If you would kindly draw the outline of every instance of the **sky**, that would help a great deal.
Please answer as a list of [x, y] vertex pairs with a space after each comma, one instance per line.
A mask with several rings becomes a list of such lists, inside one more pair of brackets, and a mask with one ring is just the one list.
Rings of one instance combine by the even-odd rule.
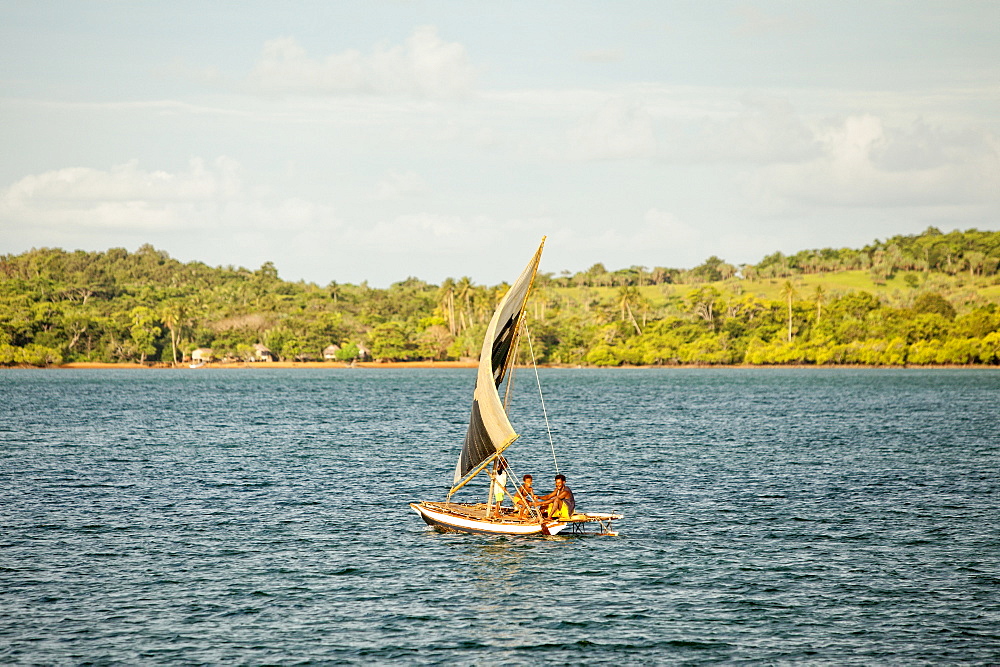
[[94, 250], [150, 244], [180, 260], [256, 268], [271, 260], [284, 280], [387, 285], [414, 276], [432, 283], [464, 276], [488, 285], [515, 278], [545, 234], [544, 272], [582, 271], [593, 265], [692, 268], [714, 254], [734, 264], [759, 262], [766, 254], [824, 247], [852, 247], [928, 228], [1000, 230], [1000, 3], [989, 0], [742, 1], [451, 1], [391, 0], [296, 2], [149, 0], [0, 1], [0, 254], [17, 254], [35, 247]]

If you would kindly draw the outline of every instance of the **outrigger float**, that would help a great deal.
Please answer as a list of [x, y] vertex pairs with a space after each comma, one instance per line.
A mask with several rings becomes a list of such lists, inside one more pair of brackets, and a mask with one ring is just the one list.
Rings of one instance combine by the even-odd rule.
[[[426, 523], [439, 531], [512, 536], [575, 534], [617, 535], [613, 528], [613, 521], [623, 518], [618, 513], [576, 513], [562, 518], [547, 518], [534, 506], [523, 519], [517, 511], [494, 503], [494, 488], [503, 486], [510, 465], [501, 455], [519, 436], [512, 427], [507, 412], [512, 384], [513, 364], [524, 327], [524, 310], [538, 267], [545, 241], [544, 237], [534, 256], [500, 302], [487, 328], [480, 357], [469, 426], [456, 467], [452, 484], [445, 502], [424, 501], [409, 504]], [[492, 481], [487, 503], [451, 503], [453, 495], [483, 471], [487, 471]], [[506, 377], [507, 381], [502, 401], [499, 390]], [[597, 531], [587, 531], [588, 525], [595, 526]]]

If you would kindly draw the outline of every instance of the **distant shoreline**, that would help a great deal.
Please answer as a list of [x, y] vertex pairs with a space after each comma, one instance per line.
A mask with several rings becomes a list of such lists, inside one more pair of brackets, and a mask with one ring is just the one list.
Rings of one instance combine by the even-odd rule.
[[[128, 369], [183, 370], [224, 369], [228, 370], [251, 369], [316, 369], [339, 370], [366, 369], [473, 369], [479, 365], [476, 361], [464, 360], [460, 361], [357, 362], [349, 364], [341, 362], [239, 362], [230, 363], [214, 362], [192, 367], [190, 363], [173, 364], [160, 362], [142, 364], [134, 362], [111, 363], [105, 362], [72, 362], [45, 367], [29, 366], [14, 366], [10, 367], [43, 370], [76, 370]], [[998, 369], [1000, 366], [984, 364], [954, 365], [875, 365], [853, 364], [710, 364], [593, 366], [550, 364], [538, 364], [543, 368], [572, 370], [577, 369], [590, 369], [611, 371], [627, 369], [666, 370], [719, 369], [912, 369]]]
[[218, 369], [331, 369], [372, 368], [476, 368], [478, 363], [474, 361], [423, 361], [401, 362], [357, 362], [350, 364], [339, 362], [279, 362], [214, 362], [201, 364], [193, 369], [190, 362], [176, 364], [158, 362], [149, 364], [92, 362], [72, 362], [51, 367], [62, 369], [118, 369], [122, 368], [178, 370], [197, 370], [205, 368]]

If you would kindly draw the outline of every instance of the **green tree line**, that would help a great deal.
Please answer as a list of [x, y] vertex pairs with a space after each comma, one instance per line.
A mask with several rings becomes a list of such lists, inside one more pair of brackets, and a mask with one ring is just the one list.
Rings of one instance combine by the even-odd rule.
[[[631, 267], [609, 272], [600, 263], [581, 273], [540, 274], [528, 304], [531, 346], [538, 362], [571, 365], [778, 364], [1000, 364], [1000, 233], [974, 230], [944, 234], [931, 227], [921, 234], [877, 241], [859, 250], [807, 250], [792, 255], [770, 254], [755, 265], [734, 266], [714, 256], [693, 269]], [[346, 361], [365, 353], [384, 360], [444, 360], [476, 357], [487, 322], [508, 285], [482, 286], [465, 277], [433, 285], [413, 277], [384, 288], [332, 282], [326, 286], [281, 280], [270, 261], [256, 270], [181, 262], [146, 244], [133, 253], [120, 248], [99, 252], [40, 249], [0, 257], [0, 365], [50, 365], [73, 361], [182, 363], [195, 348], [211, 348], [216, 358], [240, 362], [256, 358], [255, 345], [263, 345], [283, 360], [318, 360], [334, 344], [337, 358]]]

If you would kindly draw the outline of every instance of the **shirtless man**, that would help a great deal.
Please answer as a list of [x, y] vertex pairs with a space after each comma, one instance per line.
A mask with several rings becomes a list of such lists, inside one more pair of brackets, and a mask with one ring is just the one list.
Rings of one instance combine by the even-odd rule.
[[575, 508], [575, 498], [571, 490], [565, 483], [566, 479], [564, 475], [558, 474], [555, 478], [555, 488], [551, 493], [538, 497], [538, 501], [531, 505], [541, 507], [547, 507], [546, 515], [550, 518], [561, 518], [568, 519], [573, 515]]
[[533, 490], [533, 477], [529, 474], [523, 475], [523, 482], [513, 495], [512, 498], [514, 505], [519, 511], [518, 518], [523, 519], [527, 518], [529, 508], [533, 502], [537, 497]]

